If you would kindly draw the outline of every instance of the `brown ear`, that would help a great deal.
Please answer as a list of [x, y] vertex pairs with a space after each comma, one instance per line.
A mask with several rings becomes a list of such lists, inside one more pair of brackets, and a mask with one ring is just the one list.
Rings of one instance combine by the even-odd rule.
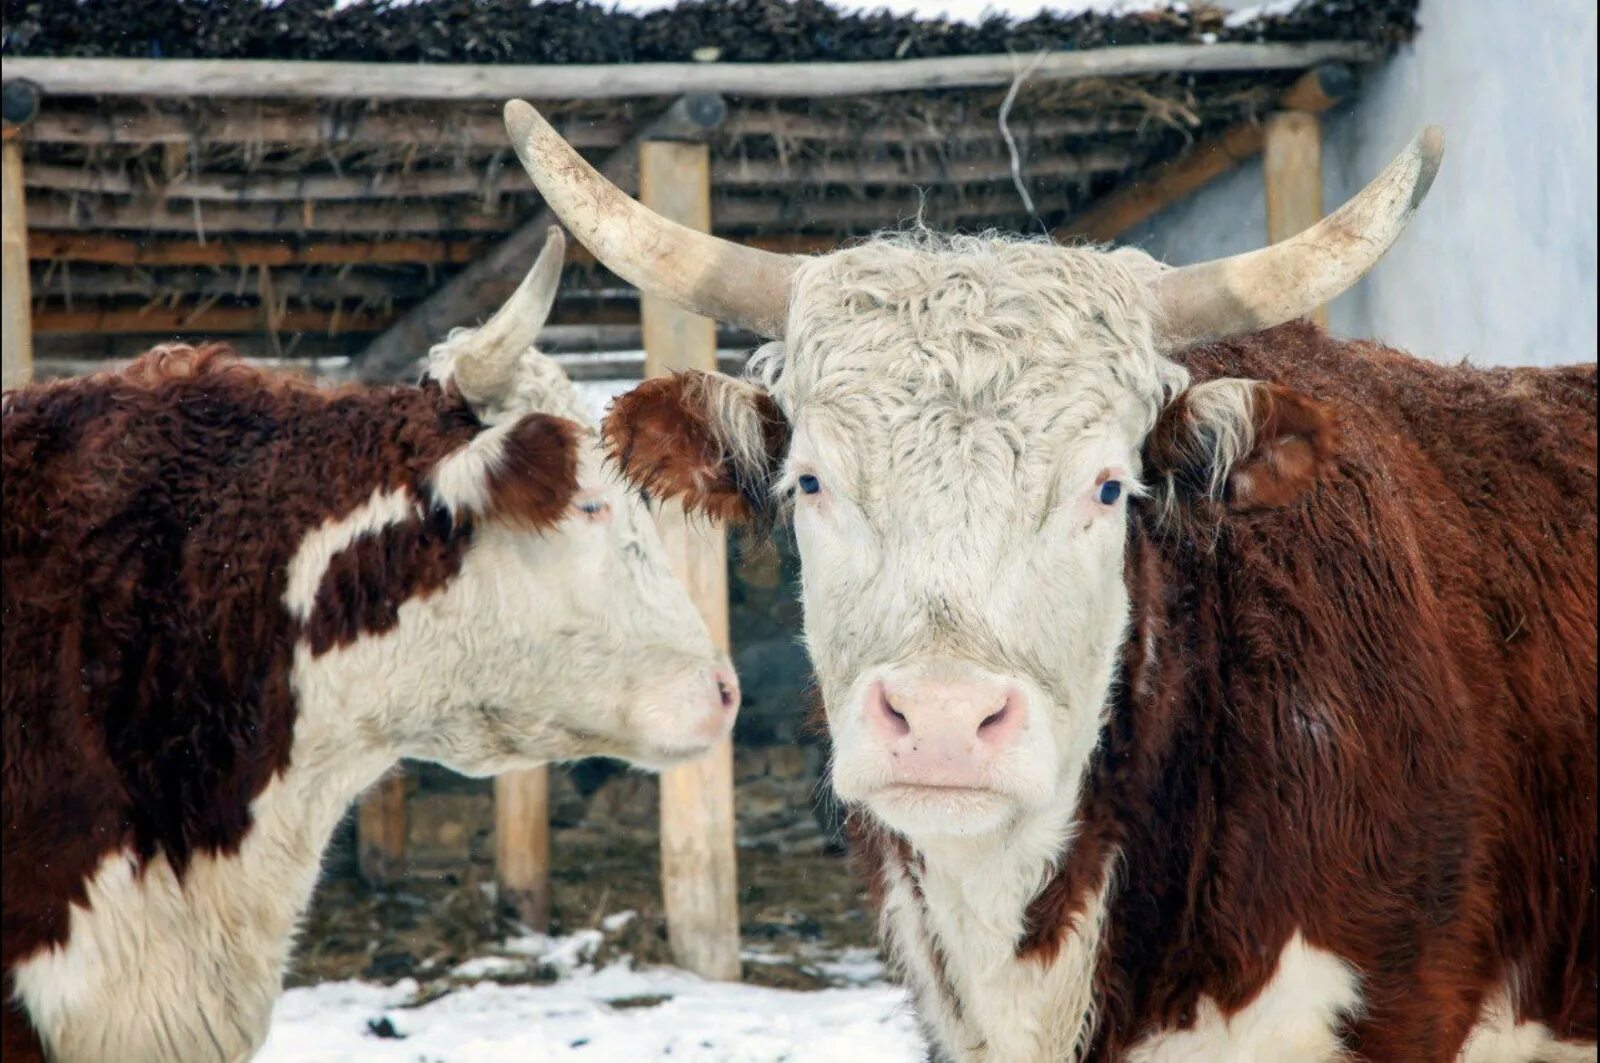
[[429, 488], [433, 499], [459, 519], [466, 514], [478, 519], [497, 520], [531, 530], [550, 528], [564, 518], [579, 488], [579, 448], [586, 429], [570, 420], [535, 412], [513, 422], [483, 430], [467, 444], [442, 459], [429, 476]]
[[1331, 470], [1341, 434], [1333, 409], [1299, 392], [1280, 385], [1247, 380], [1225, 379], [1198, 384], [1182, 393], [1165, 408], [1145, 445], [1145, 465], [1152, 479], [1164, 483], [1167, 505], [1202, 495], [1220, 499], [1237, 512], [1288, 506], [1310, 490]]
[[777, 512], [770, 485], [789, 445], [790, 425], [772, 398], [761, 388], [723, 375], [691, 371], [649, 380], [615, 400], [601, 431], [611, 454], [628, 480], [664, 498], [677, 498], [688, 509], [721, 521], [769, 523]]

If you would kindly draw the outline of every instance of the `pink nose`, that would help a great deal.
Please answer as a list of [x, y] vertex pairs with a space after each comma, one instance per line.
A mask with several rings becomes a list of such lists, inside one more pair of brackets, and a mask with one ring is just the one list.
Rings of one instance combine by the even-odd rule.
[[1026, 700], [1016, 687], [985, 680], [944, 679], [937, 681], [879, 681], [868, 688], [865, 708], [870, 725], [891, 761], [891, 781], [901, 784], [967, 788], [989, 787], [992, 762], [1016, 740], [1026, 715]]

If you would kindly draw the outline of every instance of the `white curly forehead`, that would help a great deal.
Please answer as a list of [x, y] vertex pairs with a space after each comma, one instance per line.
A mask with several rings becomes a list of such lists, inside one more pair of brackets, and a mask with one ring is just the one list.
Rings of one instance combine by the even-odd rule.
[[994, 460], [1025, 473], [1084, 432], [1114, 431], [1132, 442], [1147, 433], [1164, 402], [1188, 385], [1188, 373], [1155, 351], [1150, 282], [1163, 267], [1137, 250], [1106, 251], [987, 236], [936, 236], [918, 233], [881, 236], [863, 245], [805, 262], [796, 279], [787, 339], [759, 353], [751, 369], [793, 420], [851, 446], [888, 446], [879, 458], [897, 467], [896, 455], [959, 446], [983, 463], [984, 440], [991, 440]]

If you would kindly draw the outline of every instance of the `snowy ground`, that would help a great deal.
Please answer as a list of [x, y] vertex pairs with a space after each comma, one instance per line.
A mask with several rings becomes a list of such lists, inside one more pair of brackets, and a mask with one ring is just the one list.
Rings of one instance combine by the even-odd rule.
[[[807, 992], [710, 982], [673, 968], [634, 969], [627, 959], [597, 964], [592, 960], [604, 937], [599, 929], [556, 938], [531, 935], [505, 942], [498, 950], [456, 967], [450, 978], [424, 986], [409, 978], [388, 987], [355, 981], [332, 982], [288, 991], [276, 1007], [272, 1029], [257, 1063], [332, 1063], [336, 1061], [468, 1061], [613, 1060], [631, 1063], [657, 1059], [751, 1063], [835, 1063], [844, 1059], [882, 1063], [914, 1063], [925, 1056], [903, 989], [885, 984], [877, 958], [861, 948], [817, 958], [814, 965], [828, 972], [841, 987]], [[763, 963], [762, 953], [747, 952], [746, 962]], [[546, 981], [528, 985], [530, 975]]]

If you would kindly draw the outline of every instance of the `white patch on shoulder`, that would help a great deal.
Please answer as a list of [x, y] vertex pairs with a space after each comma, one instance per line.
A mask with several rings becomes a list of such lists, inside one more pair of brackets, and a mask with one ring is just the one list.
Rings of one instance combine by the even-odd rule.
[[420, 509], [407, 489], [385, 490], [379, 487], [363, 504], [344, 516], [330, 518], [304, 538], [288, 566], [284, 603], [290, 614], [303, 623], [310, 618], [321, 582], [335, 556], [363, 537], [376, 534], [411, 517]]
[[1175, 1063], [1179, 1061], [1232, 1060], [1259, 1063], [1299, 1063], [1310, 1060], [1337, 1060], [1345, 1057], [1338, 1032], [1343, 1020], [1359, 1014], [1362, 1007], [1359, 977], [1355, 970], [1333, 953], [1309, 946], [1298, 931], [1281, 951], [1275, 973], [1254, 1000], [1231, 1016], [1224, 1016], [1211, 998], [1200, 999], [1192, 1028], [1154, 1034], [1134, 1046], [1127, 1058], [1134, 1063]]
[[1508, 991], [1502, 989], [1485, 1002], [1478, 1023], [1471, 1032], [1458, 1057], [1459, 1063], [1592, 1063], [1600, 1057], [1600, 1051], [1594, 1043], [1580, 1043], [1557, 1040], [1547, 1026], [1536, 1022], [1517, 1022]]
[[436, 499], [456, 518], [467, 513], [483, 514], [489, 507], [489, 477], [503, 459], [505, 438], [517, 422], [511, 419], [484, 430], [467, 443], [440, 461], [431, 475], [431, 488]]

